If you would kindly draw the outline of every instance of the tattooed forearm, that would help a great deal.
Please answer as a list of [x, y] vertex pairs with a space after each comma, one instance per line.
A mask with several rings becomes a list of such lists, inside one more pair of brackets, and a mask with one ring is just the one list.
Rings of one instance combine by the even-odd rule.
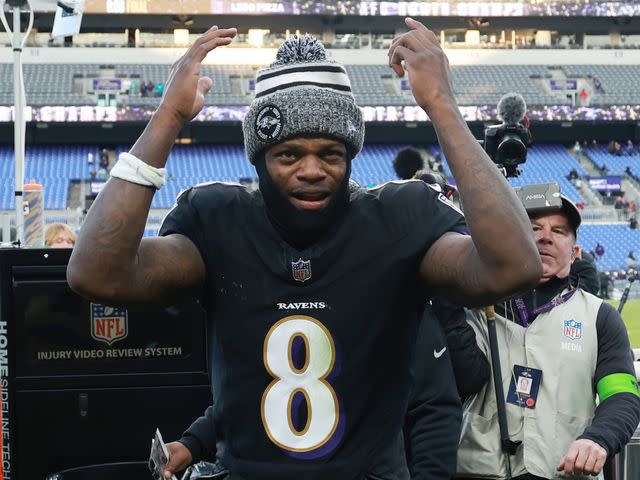
[[446, 261], [451, 260], [448, 266], [443, 264], [443, 270], [449, 268], [451, 284], [462, 284], [471, 291], [480, 293], [489, 289], [501, 294], [520, 289], [538, 280], [541, 274], [541, 267], [528, 218], [524, 209], [513, 190], [468, 129], [456, 106], [452, 105], [437, 111], [430, 111], [440, 144], [456, 181], [467, 222], [473, 241], [467, 256], [453, 255], [438, 256]]
[[[67, 277], [72, 288], [84, 296], [103, 302], [122, 305], [128, 305], [167, 302], [170, 297], [192, 287], [202, 279], [201, 259], [195, 247], [186, 239], [165, 238], [141, 241], [154, 192], [153, 188], [135, 184], [113, 177], [107, 183], [89, 211], [82, 227], [67, 270]], [[130, 152], [157, 168], [164, 166], [178, 130], [171, 118], [155, 116]]]

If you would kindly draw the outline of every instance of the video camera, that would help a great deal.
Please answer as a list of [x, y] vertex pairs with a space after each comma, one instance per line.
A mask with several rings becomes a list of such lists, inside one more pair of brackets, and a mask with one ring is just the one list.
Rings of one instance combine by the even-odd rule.
[[503, 123], [499, 125], [490, 126], [485, 129], [484, 148], [491, 159], [503, 172], [506, 177], [516, 177], [522, 172], [517, 166], [526, 162], [527, 150], [532, 143], [531, 135], [529, 129], [528, 120], [525, 116], [526, 110], [526, 103], [521, 95], [514, 93], [508, 93], [501, 98], [497, 106], [498, 116]]

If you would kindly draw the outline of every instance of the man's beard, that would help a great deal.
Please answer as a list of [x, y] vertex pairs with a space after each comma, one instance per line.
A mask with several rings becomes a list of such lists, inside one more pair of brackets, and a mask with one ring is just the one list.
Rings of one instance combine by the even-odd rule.
[[327, 206], [319, 210], [298, 210], [276, 186], [267, 169], [265, 157], [261, 156], [256, 162], [255, 166], [259, 179], [259, 187], [265, 202], [267, 215], [273, 225], [286, 242], [298, 249], [304, 249], [316, 242], [334, 226], [340, 222], [347, 211], [349, 204], [349, 194], [348, 185], [351, 167], [351, 160], [347, 160], [347, 168], [343, 179]]

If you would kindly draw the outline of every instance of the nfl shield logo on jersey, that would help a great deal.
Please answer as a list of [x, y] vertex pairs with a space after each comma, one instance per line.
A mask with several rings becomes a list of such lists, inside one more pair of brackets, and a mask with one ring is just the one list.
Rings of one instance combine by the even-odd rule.
[[110, 345], [117, 341], [125, 338], [128, 334], [128, 314], [126, 309], [105, 306], [99, 304], [91, 303], [91, 335], [93, 339], [106, 343]]
[[578, 322], [572, 319], [568, 320], [564, 320], [563, 327], [563, 332], [564, 336], [569, 338], [572, 340], [576, 340], [581, 338], [582, 334], [582, 322]]
[[302, 260], [301, 257], [298, 261], [294, 262], [292, 260], [292, 275], [295, 280], [300, 282], [304, 282], [310, 279], [312, 275], [310, 260]]

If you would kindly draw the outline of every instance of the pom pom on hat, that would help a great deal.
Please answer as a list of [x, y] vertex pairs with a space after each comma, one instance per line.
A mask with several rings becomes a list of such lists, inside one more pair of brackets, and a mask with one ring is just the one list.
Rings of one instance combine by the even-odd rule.
[[308, 62], [322, 62], [326, 61], [326, 52], [324, 47], [321, 42], [311, 35], [306, 34], [304, 35], [294, 35], [289, 37], [280, 47], [276, 55], [276, 61], [270, 66], [277, 66], [295, 63]]

